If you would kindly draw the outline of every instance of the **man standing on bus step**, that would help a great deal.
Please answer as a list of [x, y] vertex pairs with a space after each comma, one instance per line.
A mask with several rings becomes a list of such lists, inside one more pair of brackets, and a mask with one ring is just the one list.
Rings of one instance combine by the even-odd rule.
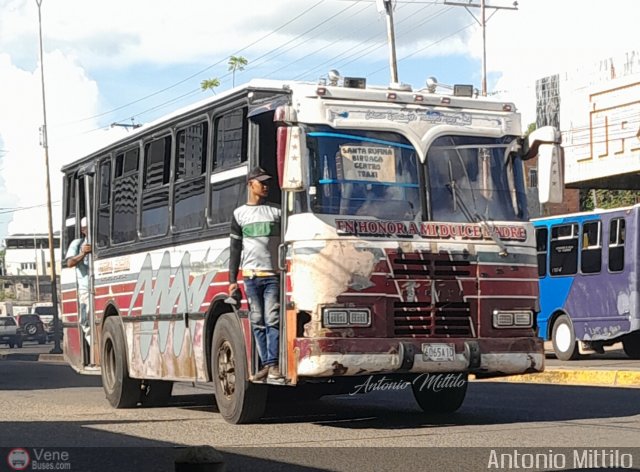
[[248, 193], [248, 202], [234, 210], [230, 229], [229, 292], [231, 296], [238, 295], [237, 274], [241, 267], [247, 297], [250, 309], [250, 321], [261, 365], [253, 380], [262, 381], [267, 379], [282, 379], [278, 365], [279, 350], [280, 288], [277, 258], [278, 246], [280, 242], [280, 230], [281, 210], [279, 206], [266, 201], [272, 177], [261, 167], [256, 167], [250, 171], [247, 177]]
[[74, 240], [70, 243], [65, 259], [66, 267], [75, 267], [78, 292], [78, 302], [80, 314], [80, 323], [86, 337], [90, 330], [88, 316], [89, 282], [89, 263], [87, 255], [92, 252], [92, 247], [88, 243], [86, 238], [87, 230], [87, 221], [85, 216], [81, 220], [81, 233], [82, 237]]

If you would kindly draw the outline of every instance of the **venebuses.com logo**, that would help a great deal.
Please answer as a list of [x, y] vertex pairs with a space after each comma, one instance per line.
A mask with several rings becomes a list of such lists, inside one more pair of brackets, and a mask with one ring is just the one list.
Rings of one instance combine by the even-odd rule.
[[29, 453], [26, 449], [20, 448], [15, 448], [10, 450], [7, 456], [7, 462], [9, 466], [12, 470], [16, 470], [20, 471], [25, 470], [30, 466], [31, 460]]
[[24, 448], [14, 448], [8, 451], [6, 460], [10, 470], [20, 471], [29, 470], [71, 470], [70, 453], [66, 450], [59, 450], [40, 448], [30, 448], [30, 451]]

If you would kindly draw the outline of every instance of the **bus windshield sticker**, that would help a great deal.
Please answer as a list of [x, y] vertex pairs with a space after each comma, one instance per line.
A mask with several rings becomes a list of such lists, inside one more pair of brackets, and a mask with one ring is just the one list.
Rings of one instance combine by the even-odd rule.
[[356, 180], [374, 182], [396, 183], [396, 150], [390, 147], [371, 145], [362, 145], [346, 144], [340, 146], [340, 154], [344, 180]]

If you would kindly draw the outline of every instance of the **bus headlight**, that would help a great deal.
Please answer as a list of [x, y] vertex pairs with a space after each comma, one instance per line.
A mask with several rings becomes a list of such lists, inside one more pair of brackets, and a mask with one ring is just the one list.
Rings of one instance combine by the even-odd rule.
[[526, 310], [494, 310], [492, 323], [494, 328], [500, 329], [501, 328], [531, 328], [533, 325], [533, 312]]
[[371, 326], [371, 313], [369, 309], [365, 308], [324, 308], [323, 313], [323, 326], [327, 328], [361, 327], [367, 327]]

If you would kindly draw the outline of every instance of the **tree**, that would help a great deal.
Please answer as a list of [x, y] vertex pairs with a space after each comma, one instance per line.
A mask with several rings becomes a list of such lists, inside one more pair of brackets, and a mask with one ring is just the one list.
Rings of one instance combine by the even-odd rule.
[[[634, 205], [640, 201], [640, 192], [633, 190], [619, 190], [597, 189], [586, 189], [581, 191], [580, 196], [580, 204], [581, 210], [586, 211], [592, 210], [596, 207], [604, 209], [610, 209]], [[594, 205], [594, 196], [596, 201]]]
[[218, 78], [215, 77], [211, 79], [206, 79], [201, 82], [201, 88], [203, 91], [210, 90], [215, 94], [215, 93], [214, 89], [220, 85], [220, 82]]
[[228, 70], [232, 72], [232, 86], [235, 86], [235, 72], [244, 70], [244, 67], [248, 64], [248, 60], [242, 56], [231, 56], [228, 62]]

